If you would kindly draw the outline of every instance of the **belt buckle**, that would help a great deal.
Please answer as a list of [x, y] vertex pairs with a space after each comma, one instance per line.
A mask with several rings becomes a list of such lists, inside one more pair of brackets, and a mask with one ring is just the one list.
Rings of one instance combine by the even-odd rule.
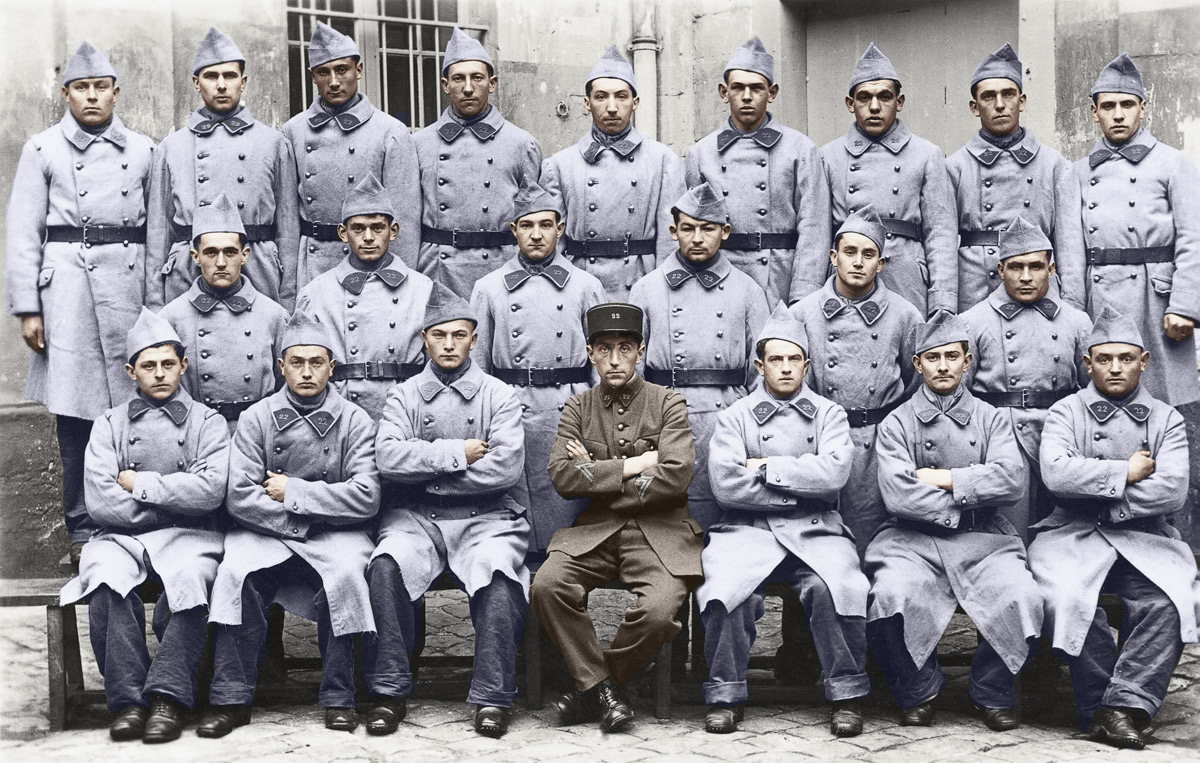
[[755, 238], [755, 245], [756, 251], [761, 251], [763, 247], [762, 244], [762, 233], [763, 232], [759, 231], [752, 234]]
[[1099, 254], [1100, 250], [1098, 247], [1090, 247], [1085, 250], [1087, 255], [1089, 264], [1094, 264], [1097, 255]]
[[862, 427], [867, 425], [867, 410], [860, 407], [858, 408], [847, 408], [846, 411], [848, 425], [852, 426], [856, 426]]
[[1021, 388], [1021, 408], [1025, 409], [1029, 408], [1029, 394], [1030, 390], [1027, 388]]
[[676, 376], [676, 372], [682, 370], [675, 367], [670, 368], [671, 380], [671, 388], [677, 388], [678, 386]]
[[632, 234], [627, 233], [623, 238], [622, 242], [623, 256], [628, 257], [630, 254], [630, 235]]
[[384, 361], [368, 361], [367, 365], [368, 379], [382, 379], [384, 376]]
[[526, 385], [530, 387], [535, 386], [534, 379], [534, 371], [537, 369], [530, 367], [525, 369], [526, 373], [527, 379]]
[[100, 242], [93, 242], [89, 240], [89, 230], [95, 228], [98, 232], [106, 226], [101, 224], [91, 225], [85, 224], [81, 227], [82, 233], [82, 244], [88, 245]]
[[457, 235], [459, 233], [459, 229], [456, 228], [451, 230], [451, 246], [457, 249], [458, 248]]

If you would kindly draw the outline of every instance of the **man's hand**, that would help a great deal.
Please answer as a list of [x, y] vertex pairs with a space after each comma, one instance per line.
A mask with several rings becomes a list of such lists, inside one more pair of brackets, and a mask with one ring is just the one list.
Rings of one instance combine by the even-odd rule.
[[658, 464], [658, 451], [648, 451], [640, 455], [627, 458], [623, 460], [623, 478], [628, 479], [636, 476]]
[[1171, 313], [1166, 313], [1163, 318], [1163, 328], [1168, 338], [1177, 341], [1185, 339], [1193, 335], [1195, 325], [1195, 321], [1191, 319]]
[[921, 468], [915, 472], [918, 479], [927, 484], [936, 488], [948, 491], [952, 491], [953, 487], [951, 471], [947, 469]]
[[481, 459], [488, 453], [488, 442], [478, 439], [467, 439], [465, 442], [465, 452], [468, 465], [472, 464]]
[[1144, 450], [1139, 450], [1132, 455], [1129, 460], [1127, 483], [1134, 484], [1148, 477], [1154, 473], [1155, 469], [1155, 461], [1151, 457], [1150, 451]]
[[583, 444], [578, 440], [572, 440], [567, 443], [567, 451], [570, 458], [581, 461], [589, 461], [594, 460]]
[[44, 328], [43, 317], [39, 314], [21, 316], [21, 331], [23, 339], [30, 349], [39, 354], [45, 354]]
[[746, 468], [751, 471], [757, 471], [762, 466], [767, 464], [767, 458], [751, 458], [746, 461]]
[[284, 475], [275, 473], [271, 471], [267, 471], [268, 477], [262, 484], [270, 498], [278, 502], [283, 503], [285, 499], [285, 490], [288, 477]]
[[130, 493], [133, 493], [134, 481], [136, 474], [135, 470], [122, 470], [118, 476], [118, 483], [121, 488]]

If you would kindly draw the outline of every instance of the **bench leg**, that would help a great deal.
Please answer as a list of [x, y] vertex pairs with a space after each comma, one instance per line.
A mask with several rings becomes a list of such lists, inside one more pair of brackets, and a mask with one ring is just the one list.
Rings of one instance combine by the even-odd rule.
[[681, 628], [673, 643], [671, 666], [671, 677], [673, 681], [685, 681], [690, 646], [689, 642], [691, 618], [693, 610], [693, 594], [689, 594], [680, 610], [678, 616], [681, 623]]
[[74, 620], [74, 605], [61, 606], [57, 604], [49, 604], [47, 608], [47, 631], [49, 698], [49, 721], [51, 731], [60, 731], [66, 728], [68, 683], [67, 674], [67, 661], [65, 655], [65, 625], [67, 618]]
[[538, 710], [543, 707], [543, 633], [541, 623], [530, 608], [527, 612], [524, 628], [523, 646], [526, 672], [526, 688], [525, 695], [527, 709]]
[[78, 629], [76, 613], [74, 604], [69, 604], [62, 607], [63, 650], [66, 682], [68, 694], [84, 689], [81, 653], [81, 646]]
[[705, 646], [706, 642], [704, 629], [697, 597], [693, 594], [691, 598], [691, 621], [690, 625], [691, 633], [691, 670], [693, 674], [707, 677], [707, 664], [705, 656]]
[[655, 672], [656, 694], [655, 717], [661, 719], [669, 719], [671, 715], [671, 686], [673, 642], [667, 642], [661, 648], [656, 659]]

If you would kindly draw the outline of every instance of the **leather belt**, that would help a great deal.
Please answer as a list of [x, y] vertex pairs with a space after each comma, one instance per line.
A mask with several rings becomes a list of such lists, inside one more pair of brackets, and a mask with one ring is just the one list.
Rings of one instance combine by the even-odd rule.
[[890, 219], [884, 219], [883, 223], [889, 238], [893, 236], [898, 236], [917, 241], [923, 241], [923, 229], [921, 224], [902, 220]]
[[1151, 263], [1158, 263], [1173, 262], [1175, 253], [1173, 244], [1167, 246], [1120, 248], [1089, 248], [1085, 250], [1090, 265], [1137, 265]]
[[947, 536], [967, 532], [988, 532], [987, 526], [995, 515], [995, 509], [991, 507], [984, 507], [979, 509], [961, 510], [958, 527], [949, 527], [935, 522], [916, 520], [905, 518], [899, 518], [899, 524], [905, 528], [926, 534], [938, 536]]
[[424, 363], [403, 363], [377, 361], [373, 362], [346, 364], [339, 364], [334, 367], [332, 381], [355, 380], [391, 380], [402, 381], [418, 374], [424, 368]]
[[503, 383], [525, 386], [543, 387], [563, 384], [586, 383], [591, 382], [591, 372], [589, 366], [567, 368], [527, 368], [521, 369], [493, 368], [490, 374]]
[[441, 508], [455, 508], [478, 505], [498, 500], [504, 496], [505, 492], [473, 493], [462, 495], [443, 495], [426, 491], [416, 495], [416, 501], [424, 507]]
[[[277, 228], [275, 224], [244, 224], [246, 243], [254, 243], [274, 240], [277, 236]], [[193, 240], [192, 232], [193, 228], [189, 225], [179, 225], [171, 222], [173, 240], [177, 242], [189, 242]], [[336, 238], [336, 225], [335, 230], [335, 240]]]
[[74, 226], [46, 226], [46, 242], [81, 242], [86, 245], [144, 243], [146, 242], [146, 230], [145, 226], [134, 227], [97, 224], [78, 227]]
[[999, 231], [989, 230], [960, 230], [959, 231], [960, 240], [959, 247], [976, 246], [999, 246]]
[[564, 235], [562, 239], [563, 243], [563, 254], [572, 257], [614, 258], [630, 256], [653, 255], [657, 253], [657, 243], [655, 239], [619, 239], [597, 240], [578, 240]]
[[1004, 392], [971, 392], [975, 397], [993, 406], [1028, 409], [1040, 409], [1049, 408], [1055, 403], [1071, 395], [1075, 391], [1061, 390], [1038, 390], [1023, 389]]
[[887, 416], [904, 402], [903, 398], [886, 406], [868, 409], [864, 408], [845, 408], [849, 426], [853, 428], [860, 428], [881, 423]]
[[799, 238], [798, 233], [794, 231], [785, 233], [733, 233], [722, 243], [721, 249], [737, 251], [756, 251], [766, 249], [794, 249], [797, 245]]
[[451, 246], [458, 249], [491, 248], [516, 244], [514, 237], [510, 230], [498, 231], [481, 231], [447, 230], [421, 225], [421, 239], [423, 243]]
[[228, 421], [235, 421], [239, 419], [241, 414], [258, 401], [242, 401], [238, 402], [225, 402], [205, 403], [208, 407], [214, 410]]
[[329, 242], [340, 241], [337, 235], [338, 223], [330, 223], [312, 222], [301, 218], [300, 223], [300, 227], [301, 235], [320, 241]]
[[644, 377], [647, 381], [664, 386], [673, 387], [700, 386], [743, 386], [746, 382], [747, 369], [743, 368], [728, 369], [694, 368], [655, 369], [646, 367]]

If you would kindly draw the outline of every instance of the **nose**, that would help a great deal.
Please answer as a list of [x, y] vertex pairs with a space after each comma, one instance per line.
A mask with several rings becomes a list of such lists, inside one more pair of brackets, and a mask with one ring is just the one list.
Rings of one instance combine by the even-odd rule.
[[223, 252], [219, 252], [216, 257], [215, 262], [216, 266], [220, 269], [224, 269], [227, 264], [228, 260], [226, 256]]
[[870, 102], [869, 107], [871, 113], [878, 113], [881, 109], [881, 103], [877, 97], [873, 97]]

